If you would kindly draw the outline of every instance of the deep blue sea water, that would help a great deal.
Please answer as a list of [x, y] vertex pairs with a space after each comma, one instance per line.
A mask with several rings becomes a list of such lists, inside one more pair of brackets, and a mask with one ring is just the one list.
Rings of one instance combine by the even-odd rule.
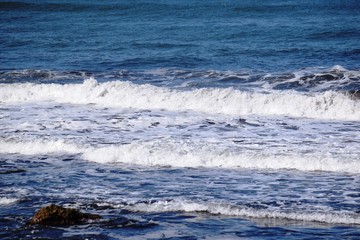
[[[360, 239], [360, 2], [353, 0], [257, 0], [229, 1], [152, 0], [116, 1], [59, 0], [25, 1], [0, 1], [0, 239], [312, 239]], [[30, 226], [26, 224], [38, 209], [52, 203], [104, 216], [100, 222], [68, 227]]]

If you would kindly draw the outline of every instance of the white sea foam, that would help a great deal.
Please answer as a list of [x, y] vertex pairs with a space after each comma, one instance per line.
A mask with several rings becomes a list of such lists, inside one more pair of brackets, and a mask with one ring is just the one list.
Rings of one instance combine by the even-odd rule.
[[19, 199], [14, 198], [0, 197], [0, 206], [3, 205], [10, 205], [16, 203]]
[[83, 159], [103, 163], [112, 163], [117, 162], [153, 166], [191, 167], [210, 167], [233, 168], [266, 169], [292, 169], [304, 171], [324, 171], [339, 172], [360, 173], [360, 162], [356, 156], [347, 159], [344, 157], [340, 159], [334, 158], [327, 156], [313, 154], [307, 155], [276, 155], [264, 152], [260, 153], [256, 153], [252, 152], [248, 153], [227, 151], [226, 149], [218, 149], [211, 146], [196, 146], [192, 144], [166, 143], [132, 143], [134, 144], [120, 145], [86, 150], [83, 155]]
[[35, 140], [31, 141], [22, 142], [6, 141], [0, 141], [0, 153], [8, 153], [12, 154], [15, 153], [27, 155], [44, 154], [65, 153], [74, 154], [82, 152], [76, 145], [66, 143], [62, 140], [52, 140], [48, 141]]
[[249, 152], [237, 152], [221, 147], [217, 148], [209, 144], [202, 144], [179, 142], [164, 141], [138, 142], [122, 145], [111, 145], [107, 147], [80, 147], [75, 144], [67, 143], [61, 140], [55, 141], [40, 141], [36, 140], [27, 142], [0, 142], [0, 153], [7, 153], [32, 154], [54, 154], [58, 153], [81, 154], [84, 160], [92, 161], [102, 163], [122, 163], [149, 166], [193, 167], [224, 168], [270, 169], [290, 169], [304, 171], [324, 171], [337, 172], [360, 173], [360, 163], [357, 156], [348, 156], [340, 159], [326, 155], [307, 154], [298, 154], [278, 155], [264, 151], [259, 153]]
[[235, 216], [255, 218], [265, 218], [280, 219], [302, 221], [320, 222], [334, 224], [360, 224], [360, 215], [346, 212], [326, 212], [296, 211], [287, 212], [275, 209], [258, 209], [222, 203], [201, 202], [178, 200], [173, 200], [169, 201], [157, 201], [149, 203], [137, 203], [118, 207], [127, 209], [131, 211], [148, 212], [174, 212], [178, 211], [187, 212], [204, 212], [219, 215]]
[[312, 94], [305, 94], [291, 91], [287, 91], [267, 93], [258, 93], [244, 92], [230, 88], [222, 89], [204, 88], [188, 91], [182, 91], [148, 85], [138, 85], [127, 82], [122, 82], [118, 81], [102, 83], [97, 83], [95, 79], [88, 79], [82, 84], [69, 84], [65, 85], [49, 84], [0, 84], [0, 102], [5, 103], [10, 103], [48, 101], [63, 103], [80, 104], [96, 104], [100, 106], [145, 109], [164, 109], [172, 111], [180, 111], [193, 110], [208, 113], [238, 115], [248, 115], [252, 114], [261, 115], [284, 115], [288, 116], [325, 119], [360, 120], [360, 101], [352, 99], [340, 93], [330, 91], [322, 93]]

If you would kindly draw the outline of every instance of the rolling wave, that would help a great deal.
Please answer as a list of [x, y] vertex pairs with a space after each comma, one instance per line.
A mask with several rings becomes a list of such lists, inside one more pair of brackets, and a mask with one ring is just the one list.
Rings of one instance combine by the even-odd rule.
[[144, 109], [162, 109], [172, 111], [196, 111], [214, 114], [245, 115], [280, 115], [292, 117], [336, 120], [334, 119], [360, 121], [360, 101], [345, 94], [333, 91], [329, 91], [318, 93], [303, 93], [292, 91], [247, 92], [229, 88], [205, 88], [183, 91], [162, 87], [158, 87], [146, 84], [140, 85], [128, 82], [116, 81], [99, 83], [93, 78], [85, 80], [83, 84], [32, 84], [28, 83], [20, 84], [0, 84], [0, 103], [7, 104], [34, 102], [52, 102], [76, 104], [94, 104], [100, 107], [114, 107]]
[[106, 72], [76, 71], [61, 71], [30, 69], [18, 70], [10, 70], [0, 71], [0, 83], [56, 83], [60, 84], [73, 83], [81, 83], [86, 79], [91, 77], [96, 78], [99, 82], [120, 80], [123, 81], [128, 81], [139, 84], [147, 83], [158, 86], [193, 89], [198, 88], [214, 87], [221, 88], [232, 87], [236, 89], [264, 90], [293, 90], [301, 92], [319, 92], [330, 91], [353, 92], [360, 91], [360, 70], [348, 70], [338, 65], [329, 69], [317, 68], [307, 68], [289, 73], [268, 73], [245, 71], [195, 70], [164, 68], [153, 69], [141, 71], [127, 70], [126, 69]]

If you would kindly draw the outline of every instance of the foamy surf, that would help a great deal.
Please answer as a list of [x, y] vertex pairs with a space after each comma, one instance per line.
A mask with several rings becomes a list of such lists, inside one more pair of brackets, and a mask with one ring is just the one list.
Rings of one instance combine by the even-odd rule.
[[76, 145], [67, 143], [62, 140], [52, 140], [48, 141], [40, 140], [35, 140], [31, 141], [22, 142], [18, 141], [0, 141], [0, 153], [15, 154], [32, 155], [55, 154], [61, 153], [72, 154], [76, 154], [81, 153], [82, 150], [77, 147]]
[[145, 144], [128, 144], [130, 145], [114, 146], [85, 151], [83, 155], [83, 159], [103, 163], [112, 163], [116, 162], [149, 166], [193, 167], [228, 168], [267, 169], [290, 169], [304, 171], [322, 171], [339, 172], [360, 173], [360, 163], [356, 158], [344, 159], [338, 159], [325, 156], [308, 155], [275, 155], [263, 153], [253, 154], [228, 152], [223, 150], [214, 150], [213, 148], [191, 149], [190, 151], [188, 146], [166, 146], [158, 148]]
[[250, 207], [221, 203], [181, 200], [163, 200], [146, 203], [141, 202], [137, 203], [117, 206], [131, 211], [150, 212], [198, 212], [219, 215], [254, 218], [263, 218], [278, 219], [326, 223], [333, 224], [360, 224], [360, 215], [352, 213], [345, 212], [305, 211], [294, 210], [292, 211], [285, 211], [274, 209], [258, 209]]
[[[61, 0], [41, 1], [0, 1], [0, 59], [0, 239], [254, 239], [346, 239], [357, 239], [360, 234], [359, 214], [360, 184], [359, 162], [360, 157], [359, 110], [360, 95], [359, 40], [360, 26], [359, 1], [350, 0], [316, 1], [305, 0], [233, 1], [158, 1], [154, 0], [138, 1]], [[103, 220], [77, 226], [30, 226], [26, 224], [39, 209], [52, 203], [84, 212], [102, 216]]]
[[230, 88], [202, 88], [194, 90], [183, 91], [148, 85], [139, 85], [128, 82], [115, 81], [103, 83], [99, 83], [94, 79], [88, 79], [82, 84], [67, 84], [63, 85], [55, 84], [0, 84], [0, 102], [4, 104], [11, 104], [35, 102], [51, 102], [77, 104], [94, 104], [101, 107], [114, 107], [144, 109], [162, 109], [170, 111], [196, 111], [213, 114], [244, 115], [278, 115], [302, 118], [307, 118], [337, 120], [347, 120], [356, 121], [360, 120], [360, 101], [351, 98], [342, 93], [331, 91], [319, 93], [301, 93], [293, 91], [270, 92], [266, 93], [254, 92], [246, 92]]
[[0, 206], [10, 205], [14, 204], [20, 200], [16, 198], [0, 197]]
[[263, 151], [258, 153], [251, 152], [237, 152], [233, 150], [219, 147], [209, 144], [201, 144], [181, 142], [156, 141], [150, 142], [135, 142], [130, 144], [112, 145], [105, 147], [77, 146], [76, 144], [64, 142], [63, 140], [51, 141], [45, 141], [33, 140], [35, 141], [22, 142], [0, 141], [0, 153], [22, 154], [27, 155], [56, 154], [80, 154], [84, 160], [105, 164], [114, 163], [130, 164], [143, 166], [178, 167], [185, 168], [192, 167], [246, 169], [273, 170], [283, 169], [305, 171], [317, 171], [340, 172], [357, 174], [360, 173], [360, 163], [357, 155], [351, 155], [341, 158], [329, 155], [292, 153], [293, 154], [274, 154], [270, 152]]

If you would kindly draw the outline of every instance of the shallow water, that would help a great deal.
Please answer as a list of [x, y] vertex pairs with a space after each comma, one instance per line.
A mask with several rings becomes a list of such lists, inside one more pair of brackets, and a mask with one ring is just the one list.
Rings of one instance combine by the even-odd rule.
[[[9, 1], [0, 3], [0, 144], [0, 238], [93, 239], [235, 239], [239, 238], [264, 239], [358, 239], [360, 235], [360, 129], [359, 6], [358, 1], [185, 1], [48, 1]], [[102, 221], [67, 228], [32, 226], [26, 224], [37, 209], [52, 203], [102, 215]]]
[[[243, 237], [274, 238], [284, 236], [294, 239], [305, 239], [309, 237], [324, 238], [356, 238], [360, 232], [356, 226], [359, 222], [358, 213], [352, 211], [359, 205], [359, 175], [317, 172], [308, 173], [295, 171], [272, 171], [195, 168], [161, 168], [157, 167], [147, 168], [118, 164], [99, 164], [79, 160], [76, 155], [67, 155], [27, 157], [18, 158], [13, 155], [2, 155], [2, 168], [26, 168], [27, 172], [15, 174], [3, 175], [1, 200], [2, 208], [2, 238], [10, 238], [15, 235], [20, 238], [46, 236], [51, 238], [80, 236], [84, 238], [106, 239], [132, 237], [150, 238], [173, 237], [198, 238], [207, 237], [221, 237], [230, 238]], [[46, 202], [79, 208], [89, 212], [99, 213], [106, 219], [95, 224], [66, 228], [24, 227], [25, 222], [33, 215], [33, 209], [40, 208]]]

